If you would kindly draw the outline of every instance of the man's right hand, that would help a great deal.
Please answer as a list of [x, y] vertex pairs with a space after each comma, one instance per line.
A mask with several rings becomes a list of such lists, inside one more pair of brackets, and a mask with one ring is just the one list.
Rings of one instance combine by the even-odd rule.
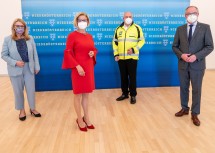
[[119, 56], [115, 56], [115, 61], [119, 61]]
[[25, 63], [22, 61], [17, 61], [16, 64], [16, 66], [21, 67], [23, 67]]
[[182, 54], [181, 57], [185, 62], [188, 62], [189, 56], [192, 54]]

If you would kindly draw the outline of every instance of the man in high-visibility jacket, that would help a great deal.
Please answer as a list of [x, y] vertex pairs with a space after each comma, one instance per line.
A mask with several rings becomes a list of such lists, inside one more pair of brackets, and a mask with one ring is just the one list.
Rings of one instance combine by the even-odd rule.
[[136, 78], [137, 62], [139, 58], [139, 52], [140, 48], [144, 45], [145, 42], [142, 30], [140, 26], [136, 24], [132, 21], [132, 13], [130, 12], [125, 12], [124, 15], [123, 19], [124, 21], [115, 31], [112, 44], [114, 53], [115, 61], [117, 61], [119, 66], [121, 78], [121, 83], [122, 95], [115, 100], [119, 101], [123, 100], [127, 98], [128, 98], [129, 91], [131, 97], [130, 101], [131, 105], [136, 103], [136, 97], [137, 93], [136, 88]]

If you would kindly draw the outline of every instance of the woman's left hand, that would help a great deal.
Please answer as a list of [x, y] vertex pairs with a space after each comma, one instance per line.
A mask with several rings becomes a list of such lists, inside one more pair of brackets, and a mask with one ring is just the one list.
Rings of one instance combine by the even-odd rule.
[[94, 55], [94, 51], [91, 51], [87, 54], [92, 58]]

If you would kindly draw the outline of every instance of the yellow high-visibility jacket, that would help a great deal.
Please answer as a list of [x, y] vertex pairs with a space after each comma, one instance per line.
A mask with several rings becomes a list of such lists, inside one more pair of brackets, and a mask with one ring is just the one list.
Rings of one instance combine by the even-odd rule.
[[[115, 31], [112, 43], [113, 46], [114, 56], [119, 56], [119, 59], [122, 60], [131, 59], [138, 60], [139, 58], [139, 52], [140, 48], [144, 45], [145, 41], [142, 30], [142, 28], [134, 23], [133, 22], [127, 30], [124, 29], [124, 21]], [[127, 50], [131, 48], [133, 52], [131, 55], [127, 54]]]

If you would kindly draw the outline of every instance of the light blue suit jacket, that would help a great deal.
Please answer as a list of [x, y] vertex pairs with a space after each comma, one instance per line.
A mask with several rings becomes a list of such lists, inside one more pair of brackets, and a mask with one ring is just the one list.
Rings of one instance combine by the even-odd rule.
[[[6, 36], [8, 37], [5, 37], [1, 54], [1, 58], [5, 61], [7, 62], [7, 67], [9, 76], [17, 76], [22, 74], [23, 68], [21, 67], [16, 66], [16, 62], [18, 61], [22, 61], [22, 59], [17, 49], [16, 43], [17, 42], [13, 40], [11, 36]], [[39, 61], [37, 51], [36, 49], [36, 45], [32, 36], [30, 36], [30, 39], [26, 41], [28, 50], [29, 64], [30, 71], [31, 71], [33, 75], [37, 69], [38, 72], [40, 69]]]

